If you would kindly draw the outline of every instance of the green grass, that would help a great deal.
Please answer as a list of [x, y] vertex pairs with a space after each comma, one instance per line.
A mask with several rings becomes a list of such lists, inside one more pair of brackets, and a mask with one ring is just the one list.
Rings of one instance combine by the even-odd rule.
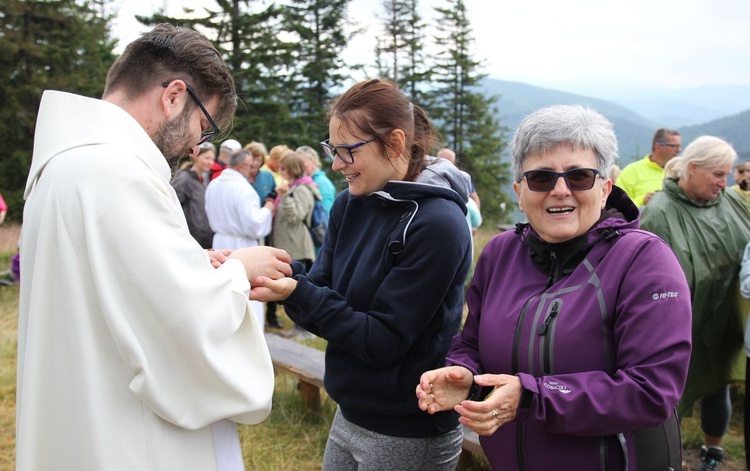
[[17, 319], [18, 307], [18, 286], [0, 286], [0, 470], [14, 469], [15, 404], [16, 384]]
[[320, 469], [329, 428], [336, 408], [335, 403], [322, 393], [322, 406], [319, 414], [310, 413], [306, 409], [297, 390], [297, 381], [295, 376], [281, 373], [276, 376], [276, 387], [273, 398], [273, 408], [270, 417], [260, 425], [250, 426], [242, 425], [238, 427], [247, 470], [278, 471], [288, 470], [311, 471]]

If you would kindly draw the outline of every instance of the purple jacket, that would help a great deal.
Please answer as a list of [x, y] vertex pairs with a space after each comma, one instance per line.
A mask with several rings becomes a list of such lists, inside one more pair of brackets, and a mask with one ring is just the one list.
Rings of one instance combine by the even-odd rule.
[[622, 191], [615, 187], [608, 201], [608, 210], [587, 234], [561, 244], [545, 244], [527, 224], [494, 237], [480, 256], [467, 296], [469, 314], [464, 329], [453, 340], [446, 364], [463, 365], [476, 373], [516, 374], [521, 380], [524, 391], [515, 420], [480, 441], [493, 469], [514, 470], [570, 469], [605, 470], [668, 469], [669, 464], [680, 470], [681, 449], [679, 428], [673, 411], [685, 385], [691, 347], [691, 295], [683, 273], [669, 246], [652, 234], [638, 229], [638, 210]]

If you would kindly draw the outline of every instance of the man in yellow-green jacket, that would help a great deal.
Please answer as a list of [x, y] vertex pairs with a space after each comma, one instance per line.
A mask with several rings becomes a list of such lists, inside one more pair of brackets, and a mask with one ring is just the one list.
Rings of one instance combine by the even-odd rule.
[[639, 208], [648, 202], [655, 192], [662, 190], [662, 183], [665, 176], [664, 169], [665, 164], [678, 154], [682, 148], [681, 134], [677, 131], [667, 128], [659, 128], [653, 138], [652, 153], [639, 160], [628, 165], [623, 169], [617, 180], [617, 185], [623, 189]]

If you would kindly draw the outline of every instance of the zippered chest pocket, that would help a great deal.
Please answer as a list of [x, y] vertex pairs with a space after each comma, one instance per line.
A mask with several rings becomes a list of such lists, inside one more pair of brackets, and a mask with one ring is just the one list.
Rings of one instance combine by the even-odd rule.
[[541, 363], [540, 367], [543, 374], [553, 374], [553, 360], [555, 333], [555, 326], [561, 311], [563, 303], [562, 299], [558, 298], [551, 301], [543, 320], [537, 329], [540, 343], [539, 347], [540, 349], [539, 356]]

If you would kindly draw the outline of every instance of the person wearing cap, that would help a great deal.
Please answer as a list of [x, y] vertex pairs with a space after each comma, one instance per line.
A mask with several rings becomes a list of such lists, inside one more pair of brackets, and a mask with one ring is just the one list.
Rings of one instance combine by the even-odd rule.
[[241, 145], [236, 139], [228, 139], [221, 143], [219, 150], [219, 154], [209, 170], [209, 180], [213, 180], [219, 176], [227, 166], [229, 156], [234, 152], [241, 149]]
[[648, 203], [655, 192], [662, 190], [662, 186], [665, 175], [664, 168], [667, 162], [678, 155], [681, 150], [681, 136], [679, 132], [673, 129], [661, 128], [654, 133], [652, 144], [652, 153], [637, 161], [629, 164], [623, 169], [617, 180], [617, 186], [624, 190], [637, 206], [641, 207]]

